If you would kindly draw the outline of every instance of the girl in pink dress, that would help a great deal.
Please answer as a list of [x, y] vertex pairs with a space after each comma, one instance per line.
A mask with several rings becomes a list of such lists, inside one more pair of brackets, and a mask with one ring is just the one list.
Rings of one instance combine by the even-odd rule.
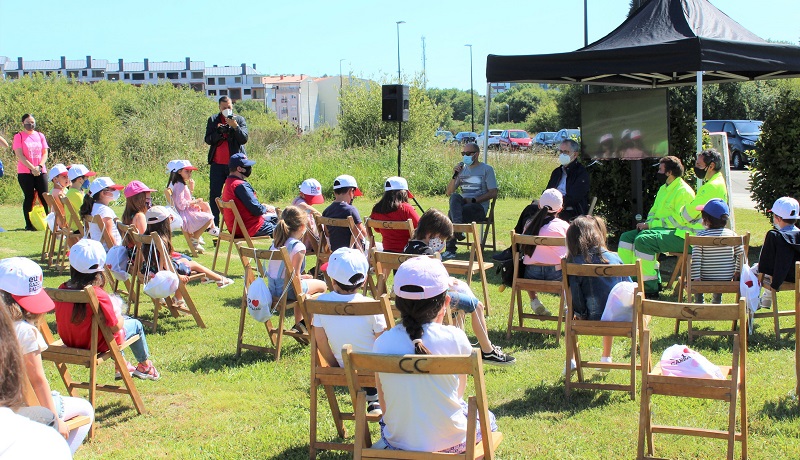
[[209, 204], [201, 198], [192, 198], [195, 183], [192, 177], [193, 170], [198, 170], [187, 160], [173, 160], [168, 163], [167, 168], [170, 173], [168, 185], [172, 190], [172, 206], [177, 210], [183, 221], [183, 229], [191, 235], [191, 239], [197, 251], [202, 254], [204, 243], [201, 237], [204, 231], [208, 229], [210, 234], [214, 236], [219, 235], [219, 229], [214, 223], [213, 216]]

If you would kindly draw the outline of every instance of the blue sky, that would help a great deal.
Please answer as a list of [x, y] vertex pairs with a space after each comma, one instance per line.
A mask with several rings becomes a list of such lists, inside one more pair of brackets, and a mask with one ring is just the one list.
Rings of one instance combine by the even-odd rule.
[[[182, 61], [187, 56], [210, 65], [256, 64], [259, 71], [270, 74], [338, 75], [340, 58], [343, 72], [376, 79], [397, 73], [397, 21], [407, 21], [400, 25], [401, 64], [404, 76], [422, 71], [422, 36], [426, 37], [428, 87], [469, 89], [469, 43], [473, 45], [474, 87], [484, 94], [486, 54], [533, 54], [571, 51], [583, 46], [583, 0], [533, 1], [378, 1], [358, 0], [286, 2], [246, 0], [164, 0], [156, 2], [38, 0], [34, 2], [15, 0], [0, 0], [0, 55], [30, 59], [82, 59], [89, 55], [114, 61], [120, 58], [130, 61]], [[798, 43], [800, 39], [800, 0], [711, 0], [715, 6], [762, 38]], [[598, 40], [625, 20], [630, 0], [589, 0], [589, 41]]]

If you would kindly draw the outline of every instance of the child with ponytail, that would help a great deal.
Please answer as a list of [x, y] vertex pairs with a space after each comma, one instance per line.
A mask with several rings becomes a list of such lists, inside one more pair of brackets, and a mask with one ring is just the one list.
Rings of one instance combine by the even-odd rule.
[[[306, 212], [295, 206], [289, 206], [283, 210], [273, 233], [273, 244], [270, 249], [275, 250], [285, 246], [289, 254], [293, 276], [301, 278], [302, 294], [312, 295], [324, 292], [327, 287], [324, 281], [313, 279], [312, 275], [304, 274], [306, 247], [302, 241], [308, 227], [308, 217]], [[281, 260], [271, 260], [267, 268], [268, 285], [274, 300], [278, 298], [283, 294], [286, 268]], [[292, 329], [296, 332], [307, 333], [307, 328], [302, 313], [298, 308], [294, 312], [296, 323]], [[286, 294], [288, 301], [295, 301], [298, 294], [290, 286]]]
[[[109, 177], [99, 177], [90, 184], [90, 193], [85, 196], [79, 212], [82, 219], [99, 215], [103, 223], [103, 228], [101, 228], [92, 221], [89, 225], [89, 237], [96, 241], [101, 241], [101, 237], [104, 232], [109, 236], [114, 245], [118, 245], [122, 244], [122, 238], [117, 228], [116, 223], [117, 216], [113, 210], [109, 205], [113, 202], [119, 199], [120, 191], [123, 187], [114, 183]], [[111, 249], [104, 244], [106, 251]]]
[[[380, 402], [384, 415], [381, 421], [381, 439], [372, 447], [376, 448], [446, 452], [464, 452], [466, 447], [467, 404], [463, 399], [467, 381], [466, 375], [420, 375], [376, 374]], [[426, 257], [418, 257], [407, 260], [400, 266], [395, 276], [393, 289], [396, 296], [396, 305], [401, 315], [401, 323], [376, 338], [373, 352], [383, 354], [470, 355], [472, 347], [465, 333], [457, 327], [442, 325], [446, 305], [450, 303], [448, 292], [450, 284], [449, 275], [440, 261]], [[490, 412], [490, 424], [493, 431], [497, 429], [493, 416]]]

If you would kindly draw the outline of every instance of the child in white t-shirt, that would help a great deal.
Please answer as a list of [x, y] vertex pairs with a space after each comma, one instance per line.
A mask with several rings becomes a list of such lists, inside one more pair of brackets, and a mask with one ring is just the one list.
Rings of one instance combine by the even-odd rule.
[[[380, 402], [385, 412], [381, 422], [381, 439], [372, 447], [376, 448], [444, 452], [464, 452], [466, 447], [467, 405], [463, 398], [467, 380], [466, 375], [424, 375], [377, 374]], [[372, 352], [384, 354], [470, 355], [472, 347], [465, 333], [457, 327], [442, 325], [446, 305], [450, 302], [448, 273], [439, 260], [425, 257], [417, 257], [406, 261], [399, 268], [394, 279], [394, 292], [397, 297], [396, 306], [400, 310], [402, 323], [382, 334], [375, 342]], [[489, 423], [493, 431], [498, 430], [491, 411]]]
[[[319, 351], [329, 364], [335, 362], [343, 368], [341, 349], [344, 344], [351, 344], [355, 352], [371, 352], [375, 341], [387, 327], [384, 315], [357, 316], [315, 315], [313, 319], [314, 332]], [[332, 279], [333, 291], [321, 295], [315, 299], [321, 301], [344, 302], [367, 299], [357, 291], [363, 288], [369, 269], [369, 264], [364, 254], [355, 249], [343, 247], [338, 249], [330, 255], [327, 270], [328, 276]], [[375, 415], [382, 414], [378, 400], [376, 388], [364, 388], [367, 394], [368, 412]]]
[[[315, 279], [310, 275], [304, 274], [306, 247], [301, 241], [307, 229], [308, 219], [305, 212], [294, 206], [289, 206], [283, 210], [273, 233], [273, 244], [270, 249], [275, 250], [285, 246], [289, 254], [292, 267], [293, 275], [301, 279], [302, 294], [315, 295], [326, 291], [327, 287], [324, 281]], [[274, 299], [278, 299], [283, 295], [285, 289], [288, 302], [296, 299], [298, 294], [290, 287], [284, 288], [286, 266], [279, 260], [270, 260], [267, 269], [268, 286]], [[298, 308], [294, 312], [296, 323], [292, 330], [296, 332], [307, 333], [307, 328], [302, 313]], [[306, 344], [304, 340], [296, 338], [300, 342]]]
[[[84, 201], [79, 211], [81, 218], [93, 217], [98, 214], [104, 223], [103, 228], [101, 228], [92, 221], [89, 226], [89, 234], [90, 238], [100, 242], [103, 232], [107, 233], [114, 245], [118, 245], [122, 244], [122, 238], [117, 228], [116, 223], [117, 216], [109, 204], [119, 199], [120, 195], [120, 191], [123, 187], [114, 183], [109, 177], [99, 177], [90, 184], [90, 193], [84, 197]], [[110, 248], [104, 244], [104, 249], [109, 250]]]

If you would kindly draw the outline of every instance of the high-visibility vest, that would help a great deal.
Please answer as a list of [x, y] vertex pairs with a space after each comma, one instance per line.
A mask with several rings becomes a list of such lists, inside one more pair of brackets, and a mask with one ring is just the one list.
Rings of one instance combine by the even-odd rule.
[[681, 178], [677, 178], [669, 184], [663, 184], [658, 191], [653, 205], [650, 210], [646, 219], [649, 228], [678, 228], [680, 220], [680, 215], [682, 207], [694, 199], [695, 193], [687, 183]]
[[701, 211], [697, 210], [697, 206], [705, 205], [710, 199], [719, 198], [727, 202], [727, 189], [723, 175], [719, 171], [701, 185], [697, 192], [695, 198], [681, 210], [679, 231], [690, 232], [694, 234], [703, 229]]

